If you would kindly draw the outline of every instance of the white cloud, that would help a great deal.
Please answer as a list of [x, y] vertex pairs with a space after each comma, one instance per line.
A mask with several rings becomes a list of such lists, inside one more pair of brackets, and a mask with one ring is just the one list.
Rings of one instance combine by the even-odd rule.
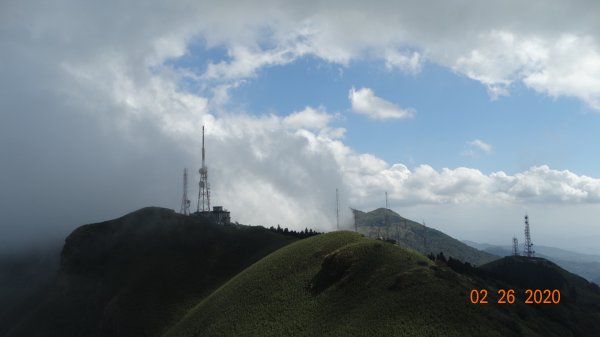
[[415, 74], [421, 71], [422, 63], [422, 58], [419, 52], [414, 51], [411, 53], [404, 53], [389, 49], [384, 52], [384, 57], [387, 68], [391, 70], [396, 69], [403, 71], [408, 73]]
[[564, 34], [544, 48], [545, 57], [542, 66], [524, 76], [523, 81], [529, 87], [552, 96], [570, 96], [580, 98], [596, 110], [600, 110], [600, 52], [599, 41], [590, 35], [578, 36], [570, 34]]
[[[379, 194], [389, 190], [390, 199], [396, 204], [408, 205], [429, 204], [459, 204], [474, 203], [485, 204], [508, 203], [513, 204], [546, 203], [571, 204], [584, 203], [598, 203], [600, 199], [600, 179], [577, 175], [567, 170], [563, 171], [552, 170], [547, 166], [532, 167], [528, 170], [511, 176], [501, 171], [485, 175], [479, 170], [461, 167], [454, 169], [445, 168], [438, 171], [427, 165], [420, 165], [411, 171], [406, 166], [399, 164], [383, 167], [379, 164], [358, 161], [360, 165], [375, 168], [370, 171], [366, 168], [356, 168], [356, 162], [351, 170], [345, 171], [347, 180], [358, 190]], [[355, 174], [356, 170], [360, 170], [361, 174]]]
[[363, 88], [356, 90], [353, 87], [349, 92], [349, 98], [353, 112], [363, 114], [373, 119], [400, 119], [409, 118], [414, 115], [414, 110], [410, 109], [403, 109], [395, 104], [376, 96], [370, 88]]
[[492, 152], [492, 147], [491, 145], [486, 143], [479, 139], [474, 139], [476, 140], [468, 141], [467, 144], [472, 148], [463, 152], [463, 155], [472, 156], [476, 155], [478, 150], [479, 151], [488, 154]]
[[317, 109], [307, 106], [304, 110], [295, 112], [287, 116], [283, 120], [283, 124], [288, 127], [293, 128], [323, 129], [328, 125], [332, 118], [332, 116], [325, 111], [323, 107], [320, 107]]
[[237, 11], [222, 11], [228, 5], [204, 7], [206, 13], [197, 20], [198, 30], [210, 45], [226, 46], [231, 60], [211, 64], [203, 76], [213, 79], [236, 79], [254, 76], [259, 68], [290, 63], [303, 55], [313, 55], [326, 61], [347, 66], [354, 60], [372, 59], [383, 61], [387, 68], [417, 74], [425, 62], [438, 64], [479, 82], [486, 87], [492, 100], [509, 94], [514, 83], [522, 83], [536, 91], [553, 96], [567, 96], [576, 97], [595, 109], [600, 110], [600, 61], [598, 33], [600, 26], [590, 14], [592, 3], [559, 2], [551, 6], [541, 6], [536, 2], [527, 3], [509, 2], [482, 5], [476, 1], [467, 1], [458, 12], [454, 2], [443, 2], [417, 5], [405, 2], [381, 2], [376, 6], [368, 6], [361, 2], [346, 2], [343, 7], [335, 3], [323, 4], [307, 1], [302, 4], [258, 3], [236, 4]]
[[255, 76], [257, 70], [264, 67], [279, 65], [283, 65], [291, 62], [304, 53], [298, 50], [298, 46], [285, 46], [276, 48], [273, 50], [264, 50], [258, 49], [252, 50], [245, 46], [236, 46], [230, 47], [229, 52], [230, 62], [222, 61], [218, 63], [210, 63], [206, 71], [202, 76], [203, 79], [234, 80]]
[[566, 96], [577, 97], [581, 99], [594, 109], [600, 110], [600, 51], [597, 40], [588, 34], [579, 36], [568, 33], [559, 34], [552, 40], [539, 35], [523, 34], [501, 30], [493, 30], [490, 32], [481, 34], [481, 39], [478, 46], [474, 47], [465, 55], [460, 56], [453, 61], [452, 66], [454, 70], [480, 82], [486, 86], [491, 97], [495, 99], [501, 96], [509, 95], [510, 84], [521, 81], [527, 86], [537, 91], [553, 96]]

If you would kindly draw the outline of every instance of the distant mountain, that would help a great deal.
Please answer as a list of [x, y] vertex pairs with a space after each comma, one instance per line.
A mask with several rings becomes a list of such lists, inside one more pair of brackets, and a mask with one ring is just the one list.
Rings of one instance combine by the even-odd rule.
[[[584, 254], [547, 246], [538, 246], [534, 246], [537, 256], [545, 258], [555, 263], [569, 272], [582, 276], [592, 282], [599, 284], [600, 278], [600, 256], [588, 254]], [[512, 247], [507, 245], [505, 246], [478, 243], [471, 241], [463, 240], [464, 243], [472, 247], [500, 256], [508, 256], [512, 255]]]
[[397, 241], [401, 246], [410, 248], [426, 255], [430, 253], [437, 254], [442, 252], [447, 256], [451, 256], [460, 260], [476, 265], [480, 265], [491, 261], [500, 257], [499, 256], [483, 251], [474, 248], [435, 229], [425, 226], [414, 221], [403, 217], [389, 209], [379, 208], [370, 212], [364, 212], [353, 209], [355, 224], [359, 233], [372, 238], [379, 236]]
[[[352, 232], [334, 232], [293, 243], [264, 258], [241, 273], [196, 306], [162, 337], [229, 336], [544, 336], [596, 336], [600, 329], [600, 291], [582, 279], [543, 261], [522, 261], [516, 266], [493, 262], [468, 274], [459, 274], [452, 270], [442, 261], [434, 262], [415, 252], [386, 242], [366, 238]], [[561, 303], [555, 305], [525, 304], [525, 285], [535, 288], [561, 289]], [[515, 289], [515, 304], [497, 304], [496, 289]], [[472, 304], [470, 298], [473, 289], [488, 289], [488, 304]], [[539, 280], [530, 276], [540, 275]]]

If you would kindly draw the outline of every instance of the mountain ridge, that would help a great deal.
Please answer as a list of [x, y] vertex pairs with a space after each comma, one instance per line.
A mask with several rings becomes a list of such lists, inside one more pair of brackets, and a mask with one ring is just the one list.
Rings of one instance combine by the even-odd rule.
[[456, 336], [595, 336], [600, 329], [600, 290], [585, 280], [546, 262], [540, 263], [541, 272], [558, 279], [562, 298], [560, 305], [549, 307], [526, 305], [520, 302], [510, 306], [472, 304], [469, 297], [473, 290], [486, 289], [492, 294], [501, 287], [522, 292], [522, 285], [506, 276], [513, 273], [527, 275], [528, 268], [505, 267], [500, 259], [477, 267], [440, 255], [433, 260], [413, 249], [366, 237], [356, 232], [342, 231], [327, 233], [300, 240], [258, 226], [218, 225], [200, 217], [180, 215], [169, 209], [151, 207], [141, 209], [112, 220], [80, 226], [67, 237], [61, 255], [60, 270], [53, 283], [35, 296], [29, 311], [7, 328], [3, 337], [57, 336], [100, 337], [149, 336], [188, 337], [199, 336], [351, 336], [396, 335], [410, 336], [433, 335]]

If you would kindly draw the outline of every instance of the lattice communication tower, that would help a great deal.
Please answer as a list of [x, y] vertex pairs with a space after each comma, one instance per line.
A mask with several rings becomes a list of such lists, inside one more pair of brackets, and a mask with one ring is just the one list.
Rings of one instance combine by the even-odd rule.
[[530, 233], [530, 229], [528, 215], [525, 215], [525, 231], [524, 229], [525, 236], [524, 251], [524, 255], [528, 257], [534, 257], [535, 252], [533, 249], [533, 244], [531, 240]]
[[210, 186], [208, 182], [207, 171], [207, 167], [205, 161], [204, 131], [204, 125], [202, 128], [202, 166], [199, 170], [200, 175], [198, 200], [197, 209], [198, 212], [206, 212], [210, 211]]
[[512, 242], [513, 243], [512, 248], [512, 255], [515, 256], [519, 256], [518, 241], [517, 237], [513, 237]]

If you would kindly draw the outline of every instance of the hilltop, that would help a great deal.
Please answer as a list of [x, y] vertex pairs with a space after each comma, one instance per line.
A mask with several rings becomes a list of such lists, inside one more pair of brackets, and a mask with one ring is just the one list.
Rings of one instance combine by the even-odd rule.
[[165, 208], [147, 207], [110, 221], [80, 226], [66, 238], [60, 260], [60, 270], [53, 284], [36, 298], [36, 303], [29, 308], [29, 312], [13, 322], [7, 333], [9, 337], [24, 336], [158, 336], [165, 327], [179, 319], [190, 308], [236, 274], [263, 257], [297, 239], [278, 234], [261, 227], [237, 226], [220, 226], [199, 217], [184, 216]]
[[474, 248], [442, 232], [430, 227], [425, 226], [414, 221], [403, 217], [391, 210], [383, 208], [379, 208], [370, 212], [364, 212], [353, 209], [354, 219], [358, 232], [370, 237], [376, 237], [378, 232], [384, 238], [389, 238], [397, 241], [401, 246], [413, 249], [425, 255], [432, 253], [436, 254], [443, 252], [445, 256], [451, 256], [465, 262], [468, 262], [474, 265], [479, 265], [496, 260], [498, 256]]

